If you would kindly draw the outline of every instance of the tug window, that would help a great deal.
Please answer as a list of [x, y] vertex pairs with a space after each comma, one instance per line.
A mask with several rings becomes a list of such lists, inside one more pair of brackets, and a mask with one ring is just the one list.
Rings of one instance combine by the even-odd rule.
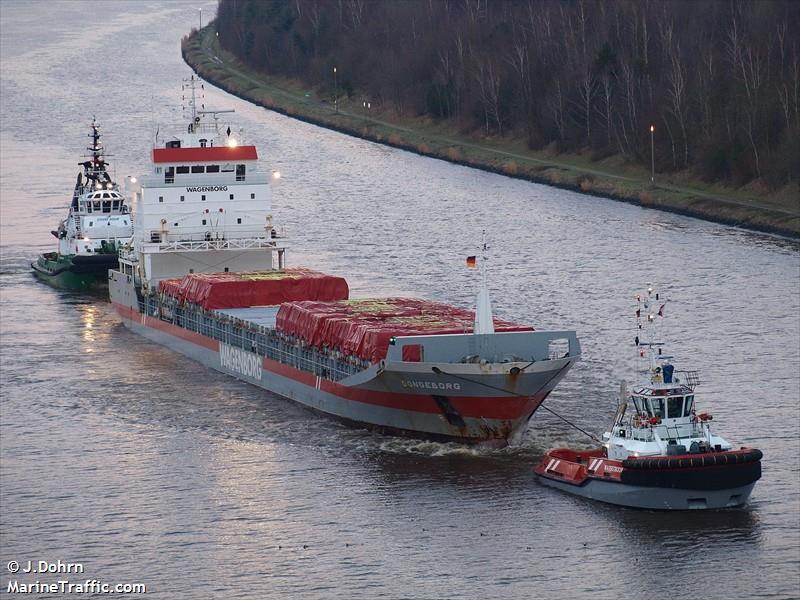
[[204, 173], [206, 168], [202, 165], [195, 165], [191, 167], [191, 172], [194, 173]]
[[650, 398], [651, 416], [662, 418], [664, 417], [664, 398]]
[[105, 213], [110, 213], [111, 211], [111, 202], [109, 201], [103, 201], [102, 205], [103, 205], [102, 211]]
[[646, 409], [644, 407], [644, 403], [641, 399], [637, 397], [633, 397], [633, 399], [634, 405], [638, 414], [643, 415], [646, 413]]
[[693, 409], [693, 402], [694, 398], [693, 395], [691, 395], [686, 397], [686, 401], [684, 411], [684, 416], [690, 416]]
[[101, 202], [99, 201], [93, 201], [94, 209], [95, 212], [101, 212]]
[[667, 418], [680, 418], [682, 415], [683, 401], [683, 397], [672, 397], [668, 398], [667, 403]]
[[243, 164], [237, 164], [236, 167], [236, 180], [239, 181], [244, 181], [245, 179], [245, 165]]
[[217, 173], [221, 170], [220, 169], [219, 165], [208, 165], [206, 168], [206, 172], [209, 173]]

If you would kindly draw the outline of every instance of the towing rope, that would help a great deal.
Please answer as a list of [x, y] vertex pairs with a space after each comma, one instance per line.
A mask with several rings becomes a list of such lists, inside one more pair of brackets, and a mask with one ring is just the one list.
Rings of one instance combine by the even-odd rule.
[[[483, 386], [493, 390], [500, 391], [511, 395], [528, 399], [532, 399], [533, 395], [526, 396], [507, 389], [491, 385], [483, 382], [477, 381], [458, 375], [442, 371], [439, 367], [433, 366], [432, 369], [435, 374], [445, 375]], [[563, 421], [575, 429], [591, 438], [594, 441], [602, 444], [602, 441], [592, 434], [586, 431], [548, 407], [544, 406], [542, 401], [539, 406]], [[568, 363], [563, 366], [549, 379], [545, 383], [540, 389], [539, 392], [567, 367], [571, 363]]]

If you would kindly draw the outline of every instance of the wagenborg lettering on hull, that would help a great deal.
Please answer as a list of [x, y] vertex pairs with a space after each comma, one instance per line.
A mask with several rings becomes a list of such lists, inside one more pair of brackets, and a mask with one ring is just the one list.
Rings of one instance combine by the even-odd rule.
[[222, 367], [240, 375], [260, 380], [262, 373], [262, 366], [260, 357], [256, 354], [233, 347], [221, 342], [219, 348], [220, 363]]

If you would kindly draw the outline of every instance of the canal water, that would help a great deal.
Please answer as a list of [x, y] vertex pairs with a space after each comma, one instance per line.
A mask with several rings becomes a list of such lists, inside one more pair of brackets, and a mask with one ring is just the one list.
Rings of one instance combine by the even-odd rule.
[[[718, 431], [736, 444], [764, 450], [763, 476], [746, 508], [718, 512], [658, 513], [594, 504], [538, 485], [530, 469], [551, 445], [586, 445], [588, 438], [541, 410], [517, 445], [504, 450], [483, 450], [385, 437], [338, 424], [153, 345], [123, 328], [103, 296], [56, 291], [34, 280], [28, 263], [56, 246], [50, 231], [66, 213], [91, 118], [97, 117], [117, 180], [146, 171], [156, 123], [180, 122], [181, 79], [191, 74], [180, 58], [179, 41], [199, 20], [198, 2], [35, 2], [10, 0], [0, 3], [1, 83], [0, 284], [0, 587], [19, 582], [96, 579], [106, 583], [141, 582], [152, 598], [611, 598], [624, 597], [787, 598], [800, 596], [800, 246], [792, 241], [519, 181], [387, 148], [287, 119], [205, 85], [205, 106], [234, 109], [247, 138], [257, 145], [267, 168], [281, 170], [271, 212], [292, 240], [291, 262], [347, 277], [355, 295], [416, 295], [470, 307], [477, 283], [464, 264], [485, 229], [491, 244], [490, 285], [496, 315], [546, 328], [576, 328], [585, 355], [546, 404], [591, 432], [601, 433], [613, 415], [620, 379], [632, 377], [634, 294], [653, 282], [668, 299], [662, 328], [679, 367], [701, 371], [698, 401], [713, 414]], [[11, 574], [9, 561], [81, 563], [78, 574]], [[216, 6], [206, 2], [201, 17], [208, 20]]]

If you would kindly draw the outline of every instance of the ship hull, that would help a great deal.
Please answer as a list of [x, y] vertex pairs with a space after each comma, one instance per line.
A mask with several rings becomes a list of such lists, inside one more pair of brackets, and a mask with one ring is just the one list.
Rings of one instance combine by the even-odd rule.
[[581, 497], [627, 507], [661, 510], [719, 509], [740, 506], [746, 503], [756, 483], [761, 476], [761, 450], [745, 448], [739, 450], [652, 457], [634, 457], [622, 461], [607, 459], [603, 448], [586, 451], [575, 451], [568, 449], [550, 450], [533, 470], [541, 483]]
[[117, 255], [111, 254], [100, 254], [92, 256], [73, 255], [69, 256], [60, 255], [56, 253], [46, 253], [38, 257], [36, 262], [31, 263], [32, 271], [37, 278], [56, 288], [71, 290], [87, 290], [108, 287], [108, 270], [118, 267]]
[[539, 475], [539, 481], [544, 485], [558, 489], [568, 493], [596, 501], [634, 508], [657, 510], [681, 510], [733, 508], [745, 504], [751, 495], [755, 482], [736, 487], [719, 490], [701, 490], [643, 487], [614, 482], [594, 480], [580, 486]]
[[130, 304], [133, 286], [111, 281], [112, 304], [126, 326], [134, 332], [193, 359], [213, 369], [237, 378], [341, 421], [386, 433], [425, 439], [503, 447], [524, 429], [536, 409], [563, 377], [578, 357], [548, 361], [532, 366], [523, 374], [480, 374], [481, 366], [440, 363], [391, 363], [382, 361], [353, 376], [337, 382], [226, 344], [152, 316], [144, 315]]

